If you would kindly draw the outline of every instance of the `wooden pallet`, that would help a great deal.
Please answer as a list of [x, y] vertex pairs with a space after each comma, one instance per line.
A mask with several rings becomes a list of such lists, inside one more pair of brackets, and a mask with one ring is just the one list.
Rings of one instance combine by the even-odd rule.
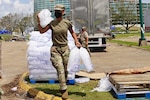
[[112, 83], [114, 87], [113, 86], [113, 90], [115, 93], [117, 98], [119, 99], [123, 99], [128, 97], [129, 94], [131, 96], [136, 95], [134, 96], [138, 95], [137, 96], [141, 95], [145, 97], [146, 98], [150, 98], [150, 72], [146, 72], [148, 73], [140, 74], [136, 74], [120, 75], [117, 74], [117, 75], [114, 74], [110, 75], [110, 79], [109, 79], [111, 83]]
[[[38, 80], [30, 79], [30, 83], [32, 84], [39, 83], [45, 83], [54, 84], [58, 84], [60, 82], [57, 80], [50, 80], [46, 81], [42, 80], [44, 81], [39, 80], [41, 81]], [[71, 80], [67, 80], [67, 84], [72, 85], [76, 84], [75, 83], [75, 80], [73, 79]]]
[[[144, 98], [144, 100], [149, 100], [150, 100], [150, 91], [146, 91], [134, 92], [129, 92], [119, 93], [117, 92], [113, 89], [111, 92], [114, 97], [120, 100], [123, 100], [121, 99], [126, 100], [130, 98]], [[140, 99], [139, 99], [137, 100], [142, 100]], [[147, 99], [145, 99], [145, 98], [146, 98]]]

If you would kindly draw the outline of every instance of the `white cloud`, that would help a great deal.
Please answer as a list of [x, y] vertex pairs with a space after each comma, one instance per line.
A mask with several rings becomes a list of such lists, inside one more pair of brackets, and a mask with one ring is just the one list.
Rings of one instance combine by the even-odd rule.
[[10, 4], [12, 2], [9, 0], [0, 0], [0, 5], [3, 4]]
[[143, 3], [150, 3], [150, 0], [142, 0]]
[[5, 11], [3, 15], [5, 16], [11, 13], [9, 12], [6, 11], [6, 13]]
[[9, 4], [12, 2], [9, 0], [2, 0], [4, 3]]
[[9, 0], [0, 0], [0, 4], [6, 3], [4, 4], [10, 4], [12, 2]]
[[29, 14], [33, 13], [33, 0], [32, 0], [27, 4], [21, 4], [19, 1], [20, 0], [15, 1], [17, 2], [14, 2], [13, 6], [15, 11], [17, 11], [19, 13], [23, 13], [26, 14], [24, 13]]
[[21, 3], [20, 0], [0, 0], [0, 7], [1, 5], [0, 10], [1, 14], [0, 12], [0, 18], [3, 16], [5, 16], [9, 14], [10, 13], [15, 14], [13, 13], [24, 14], [33, 14], [33, 9], [34, 5], [33, 7], [34, 3], [33, 5], [34, 1], [33, 0], [29, 0], [29, 2], [27, 3]]

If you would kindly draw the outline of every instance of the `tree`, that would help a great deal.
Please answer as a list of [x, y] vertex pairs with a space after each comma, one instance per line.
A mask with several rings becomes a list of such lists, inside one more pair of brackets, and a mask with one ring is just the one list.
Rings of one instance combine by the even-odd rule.
[[19, 18], [17, 14], [11, 15], [13, 14], [9, 14], [6, 16], [2, 17], [1, 21], [0, 22], [0, 27], [1, 29], [5, 29], [11, 31], [12, 32], [16, 29], [18, 21]]
[[24, 31], [28, 28], [30, 27], [34, 27], [34, 20], [32, 15], [28, 15], [24, 17], [24, 16], [17, 14], [9, 14], [6, 16], [2, 17], [2, 19], [0, 21], [0, 28], [3, 29], [10, 30], [8, 31], [14, 32], [16, 30], [20, 30], [21, 34], [24, 35]]
[[138, 17], [137, 14], [137, 8], [135, 2], [130, 1], [126, 2], [123, 0], [119, 1], [117, 2], [119, 3], [114, 4], [116, 5], [110, 8], [110, 9], [112, 16], [111, 15], [112, 19], [112, 23], [113, 25], [118, 24], [122, 25], [125, 29], [127, 34], [129, 30], [129, 29], [135, 25], [136, 24], [137, 24]]
[[18, 28], [20, 29], [22, 36], [24, 36], [24, 31], [29, 27], [34, 26], [33, 17], [31, 16], [27, 16], [25, 17], [24, 17], [20, 20], [18, 24]]
[[32, 18], [33, 22], [34, 30], [38, 30], [38, 27], [37, 16], [39, 12], [37, 12], [33, 14], [33, 20]]

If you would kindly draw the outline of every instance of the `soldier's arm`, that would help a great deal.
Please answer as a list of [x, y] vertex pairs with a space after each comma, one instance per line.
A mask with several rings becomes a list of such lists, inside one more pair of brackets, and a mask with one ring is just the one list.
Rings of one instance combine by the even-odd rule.
[[86, 45], [88, 45], [88, 42], [89, 38], [88, 37], [88, 33], [86, 31], [85, 34]]
[[39, 30], [41, 34], [45, 33], [46, 31], [50, 29], [49, 24], [45, 27], [43, 29], [40, 25], [40, 20], [38, 16], [37, 14], [37, 17], [38, 26], [38, 30]]
[[44, 33], [51, 28], [49, 26], [48, 24], [45, 28], [43, 28], [41, 27], [39, 23], [38, 25], [38, 29], [42, 35]]
[[86, 45], [88, 45], [88, 37], [86, 37]]
[[81, 45], [78, 40], [77, 37], [76, 33], [74, 32], [72, 28], [69, 29], [69, 30], [71, 34], [75, 41], [75, 43], [77, 47], [81, 47]]

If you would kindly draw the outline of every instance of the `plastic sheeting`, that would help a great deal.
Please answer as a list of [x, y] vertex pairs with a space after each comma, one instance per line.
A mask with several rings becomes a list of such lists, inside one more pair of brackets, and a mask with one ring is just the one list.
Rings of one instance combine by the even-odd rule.
[[85, 65], [87, 72], [89, 72], [93, 71], [93, 64], [92, 64], [90, 56], [88, 52], [85, 48], [81, 47], [80, 50], [80, 56], [82, 60], [84, 65]]
[[[50, 49], [52, 45], [51, 32], [51, 30], [48, 30], [46, 33], [42, 34], [41, 35], [38, 31], [34, 31], [30, 33], [31, 37], [30, 36], [30, 40], [28, 43], [27, 56], [29, 72], [30, 73], [29, 77], [36, 80], [45, 80], [56, 79], [57, 81], [57, 74], [56, 70], [52, 64], [50, 60]], [[71, 79], [75, 78], [75, 73], [81, 70], [81, 59], [87, 72], [89, 72], [93, 70], [93, 65], [90, 58], [89, 54], [86, 49], [81, 47], [80, 49], [75, 46], [74, 40], [68, 30], [68, 45], [71, 51], [70, 50], [70, 54], [68, 64], [68, 70], [69, 74], [68, 75], [68, 80], [69, 78]]]
[[[50, 49], [52, 45], [51, 32], [51, 30], [49, 30], [43, 34], [40, 34], [39, 31], [34, 31], [30, 33], [31, 37], [30, 35], [30, 41], [28, 42], [27, 57], [29, 72], [29, 78], [32, 79], [37, 80], [41, 80], [46, 81], [44, 80], [49, 80], [53, 79], [55, 80], [59, 79], [57, 77], [57, 72], [53, 65], [52, 64], [50, 60]], [[68, 33], [69, 47], [71, 50], [75, 45], [73, 39], [70, 33]], [[68, 79], [74, 79], [75, 77], [75, 73], [71, 72], [69, 72], [68, 77]]]
[[80, 69], [80, 52], [79, 48], [75, 47], [71, 50], [68, 63], [68, 71], [74, 72], [78, 72]]
[[112, 83], [109, 81], [109, 75], [108, 75], [105, 77], [101, 78], [101, 80], [99, 80], [97, 87], [92, 90], [93, 93], [95, 91], [100, 92], [106, 92], [110, 91], [113, 87]]

